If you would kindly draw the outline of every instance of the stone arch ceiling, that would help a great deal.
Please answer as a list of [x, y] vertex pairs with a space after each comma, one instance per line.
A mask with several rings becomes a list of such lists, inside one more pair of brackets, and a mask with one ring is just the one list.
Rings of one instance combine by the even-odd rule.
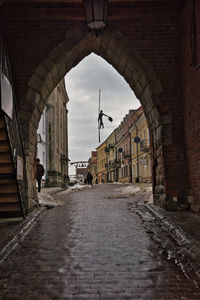
[[[142, 105], [150, 128], [155, 131], [157, 128], [161, 136], [163, 133], [160, 127], [162, 125], [160, 118], [159, 113], [153, 99], [159, 97], [162, 93], [162, 89], [161, 85], [148, 61], [140, 55], [133, 45], [119, 32], [113, 32], [107, 29], [98, 38], [88, 32], [86, 26], [82, 26], [76, 28], [68, 33], [63, 41], [52, 49], [49, 54], [37, 68], [31, 78], [28, 84], [29, 87], [25, 102], [22, 104], [20, 112], [21, 120], [25, 121], [29, 120], [35, 128], [37, 128], [41, 115], [51, 93], [57, 85], [70, 70], [78, 64], [81, 60], [92, 52], [102, 57], [116, 69], [125, 79], [129, 83], [130, 87], [135, 93]], [[167, 137], [162, 136], [167, 140]]]

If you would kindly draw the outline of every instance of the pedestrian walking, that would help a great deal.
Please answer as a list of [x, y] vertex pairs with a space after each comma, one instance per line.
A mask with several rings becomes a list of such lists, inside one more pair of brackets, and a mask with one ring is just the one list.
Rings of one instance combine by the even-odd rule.
[[93, 178], [92, 174], [89, 172], [87, 174], [87, 179], [88, 185], [89, 183], [92, 187], [92, 182]]
[[36, 160], [36, 179], [38, 183], [38, 192], [42, 191], [41, 190], [41, 184], [42, 176], [43, 176], [45, 172], [44, 168], [42, 164], [40, 164], [40, 160], [38, 157]]

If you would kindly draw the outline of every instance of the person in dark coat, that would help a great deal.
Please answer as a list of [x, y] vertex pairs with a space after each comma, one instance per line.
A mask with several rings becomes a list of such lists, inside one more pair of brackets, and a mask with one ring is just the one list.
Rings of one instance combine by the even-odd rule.
[[41, 190], [41, 183], [42, 177], [44, 174], [45, 173], [44, 168], [42, 164], [40, 164], [40, 160], [38, 157], [36, 160], [36, 179], [38, 183], [38, 192], [42, 191]]
[[92, 187], [92, 182], [93, 178], [92, 174], [89, 172], [87, 174], [87, 179], [88, 185], [89, 183]]

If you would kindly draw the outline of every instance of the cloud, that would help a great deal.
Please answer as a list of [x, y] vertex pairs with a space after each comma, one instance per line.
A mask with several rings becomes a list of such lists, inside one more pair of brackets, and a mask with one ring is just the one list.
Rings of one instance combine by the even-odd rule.
[[92, 53], [83, 60], [74, 68], [69, 72], [65, 78], [67, 91], [69, 98], [68, 108], [69, 112], [69, 156], [71, 160], [87, 160], [90, 156], [92, 150], [93, 150], [99, 145], [98, 140], [97, 120], [98, 116], [99, 90], [101, 90], [101, 108], [105, 113], [113, 118], [113, 122], [111, 124], [105, 116], [103, 119], [105, 127], [101, 132], [101, 141], [102, 143], [121, 122], [130, 109], [138, 108], [141, 105], [127, 83], [119, 73], [109, 64], [104, 59]]
[[[70, 72], [65, 78], [76, 78], [77, 81], [69, 82], [69, 88], [74, 90], [74, 95], [78, 96], [82, 94], [82, 90], [86, 89], [90, 92], [90, 96], [95, 97], [92, 99], [98, 100], [98, 90], [101, 89], [102, 91], [102, 97], [105, 102], [110, 102], [112, 98], [114, 101], [113, 95], [118, 96], [115, 98], [121, 99], [125, 91], [128, 96], [130, 100], [135, 98], [133, 91], [129, 87], [129, 86], [120, 74], [109, 64], [103, 59], [96, 55], [92, 54], [87, 57], [73, 69]], [[118, 82], [116, 85], [116, 80]]]

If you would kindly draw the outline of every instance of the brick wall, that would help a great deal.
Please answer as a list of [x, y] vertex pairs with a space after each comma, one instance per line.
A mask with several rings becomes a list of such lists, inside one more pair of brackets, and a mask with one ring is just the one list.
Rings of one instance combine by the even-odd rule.
[[[108, 28], [99, 38], [91, 38], [83, 25], [80, 34], [73, 29], [81, 24], [76, 21], [63, 22], [43, 20], [29, 21], [22, 16], [16, 22], [3, 19], [1, 26], [2, 34], [8, 48], [19, 107], [23, 109], [23, 117], [29, 126], [26, 139], [27, 155], [31, 152], [31, 140], [35, 133], [41, 114], [49, 95], [62, 77], [82, 59], [92, 51], [100, 55], [113, 65], [120, 74], [125, 78], [140, 100], [151, 131], [154, 145], [154, 159], [158, 162], [154, 164], [155, 192], [159, 197], [159, 204], [169, 208], [172, 200], [174, 208], [178, 202], [184, 202], [188, 195], [188, 181], [185, 162], [183, 112], [181, 77], [181, 41], [180, 37], [183, 30], [181, 24], [179, 16], [182, 14], [182, 10], [167, 10], [155, 11], [149, 5], [147, 13], [142, 11], [137, 17], [137, 9], [134, 17], [128, 20], [109, 21]], [[187, 126], [186, 135], [189, 141], [189, 126]], [[191, 161], [187, 158], [189, 169], [191, 169]], [[190, 150], [187, 142], [187, 157]], [[32, 164], [32, 158], [29, 158], [30, 164]], [[183, 53], [184, 58], [188, 53]], [[188, 16], [184, 13], [184, 19]], [[85, 39], [82, 37], [85, 31]], [[185, 106], [185, 112], [189, 109]], [[184, 77], [183, 81], [188, 79]], [[166, 196], [168, 200], [166, 205]]]
[[189, 183], [191, 198], [191, 203], [193, 211], [199, 211], [200, 207], [200, 2], [196, 0], [196, 8], [195, 12], [196, 16], [196, 61], [194, 65], [191, 52], [191, 38], [195, 37], [191, 34], [192, 26], [192, 5], [193, 1], [187, 1], [182, 18], [182, 48], [182, 84], [183, 98], [184, 112], [185, 134], [185, 149], [186, 153], [187, 169], [189, 176]]

